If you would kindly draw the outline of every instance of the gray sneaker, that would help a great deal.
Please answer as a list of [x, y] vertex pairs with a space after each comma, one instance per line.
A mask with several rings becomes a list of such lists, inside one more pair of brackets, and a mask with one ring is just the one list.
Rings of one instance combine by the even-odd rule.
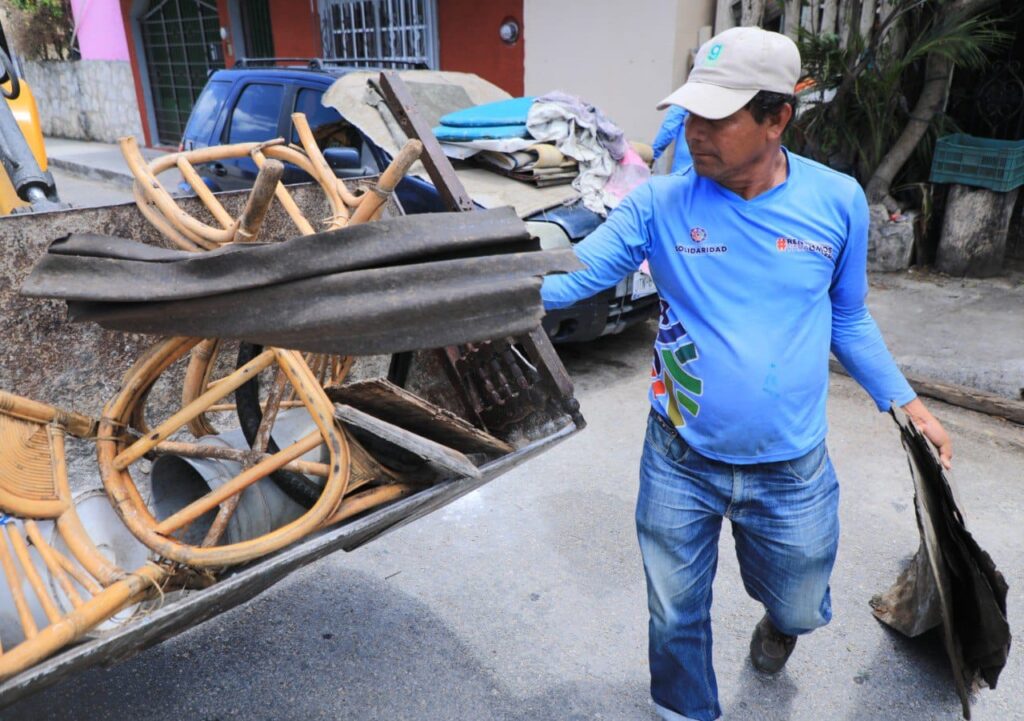
[[750, 658], [755, 668], [763, 673], [774, 674], [782, 669], [795, 648], [797, 637], [784, 634], [777, 629], [766, 614], [756, 626], [750, 643]]

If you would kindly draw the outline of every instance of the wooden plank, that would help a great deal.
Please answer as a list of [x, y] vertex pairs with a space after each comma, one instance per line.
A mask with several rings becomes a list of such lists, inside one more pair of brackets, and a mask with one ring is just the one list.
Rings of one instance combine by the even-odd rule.
[[254, 242], [257, 236], [284, 170], [284, 165], [279, 160], [269, 159], [260, 168], [252, 190], [246, 203], [234, 235], [235, 242]]
[[[939, 400], [948, 404], [999, 417], [1024, 426], [1024, 402], [1012, 400], [961, 385], [947, 383], [928, 378], [904, 374], [910, 385], [919, 395]], [[830, 371], [849, 376], [848, 372], [834, 357], [829, 363]]]
[[421, 159], [435, 187], [448, 208], [454, 211], [471, 211], [475, 209], [475, 205], [455, 173], [453, 167], [441, 148], [432, 130], [420, 113], [409, 89], [397, 72], [382, 72], [378, 83], [389, 108], [402, 129], [410, 139], [418, 139], [424, 144]]
[[333, 402], [345, 404], [396, 426], [463, 453], [509, 454], [514, 450], [509, 444], [477, 428], [450, 412], [384, 379], [371, 379], [326, 389], [328, 396]]
[[480, 471], [465, 455], [453, 449], [435, 442], [345, 404], [335, 404], [335, 417], [345, 423], [353, 425], [368, 431], [382, 439], [390, 442], [444, 469], [462, 476], [480, 478]]

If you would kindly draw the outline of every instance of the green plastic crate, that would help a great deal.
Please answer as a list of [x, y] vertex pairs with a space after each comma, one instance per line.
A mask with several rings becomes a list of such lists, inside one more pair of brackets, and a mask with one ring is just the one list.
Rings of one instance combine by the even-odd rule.
[[937, 183], [954, 183], [982, 187], [999, 192], [1008, 192], [1024, 183], [1024, 140], [1009, 141], [977, 137], [965, 134], [954, 134], [941, 138], [937, 141], [931, 169], [930, 180]]

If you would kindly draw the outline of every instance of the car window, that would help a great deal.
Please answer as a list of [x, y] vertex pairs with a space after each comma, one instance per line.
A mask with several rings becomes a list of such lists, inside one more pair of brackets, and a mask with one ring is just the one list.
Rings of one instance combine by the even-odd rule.
[[270, 140], [277, 135], [278, 119], [283, 98], [283, 86], [275, 84], [250, 84], [243, 89], [233, 112], [230, 124], [228, 142], [235, 143]]
[[211, 81], [203, 90], [194, 106], [184, 134], [185, 138], [195, 141], [204, 146], [208, 144], [218, 116], [230, 90], [232, 83], [225, 81]]
[[[311, 128], [315, 132], [320, 127], [327, 124], [340, 122], [342, 119], [340, 115], [334, 108], [326, 107], [320, 103], [324, 93], [319, 90], [307, 88], [300, 88], [296, 95], [294, 111], [304, 113]], [[291, 142], [299, 143], [298, 135], [293, 126], [291, 134]]]

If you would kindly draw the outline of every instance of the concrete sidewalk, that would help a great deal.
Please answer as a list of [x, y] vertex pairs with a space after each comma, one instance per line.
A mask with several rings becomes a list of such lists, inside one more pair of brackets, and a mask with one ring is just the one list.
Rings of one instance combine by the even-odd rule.
[[[83, 178], [120, 184], [130, 186], [133, 179], [118, 146], [113, 144], [57, 138], [45, 138], [46, 147], [49, 165], [56, 168]], [[143, 153], [148, 159], [156, 153], [144, 149]]]
[[1024, 389], [1024, 273], [1014, 272], [997, 278], [981, 279], [953, 278], [917, 269], [903, 273], [872, 273], [868, 305], [900, 367], [906, 374], [964, 386], [1013, 400], [1021, 400]]
[[[83, 178], [130, 187], [134, 179], [126, 164], [118, 145], [105, 143], [57, 138], [46, 138], [45, 142], [49, 164], [53, 167]], [[174, 192], [181, 175], [176, 172], [166, 174], [161, 179], [170, 192]], [[147, 161], [164, 154], [163, 151], [142, 147], [141, 152]]]

